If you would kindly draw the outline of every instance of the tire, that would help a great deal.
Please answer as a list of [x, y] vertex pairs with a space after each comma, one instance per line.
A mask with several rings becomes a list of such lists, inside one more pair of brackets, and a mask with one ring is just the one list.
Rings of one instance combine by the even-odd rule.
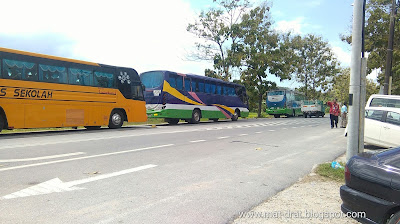
[[219, 118], [213, 118], [208, 120], [212, 120], [214, 122], [218, 122]]
[[123, 115], [121, 111], [117, 110], [113, 110], [111, 113], [109, 121], [109, 123], [108, 127], [112, 129], [116, 129], [122, 127], [124, 119], [123, 120]]
[[274, 115], [274, 118], [280, 118], [280, 115]]
[[400, 211], [399, 211], [392, 216], [390, 218], [387, 223], [388, 224], [400, 224]]
[[172, 119], [166, 119], [166, 123], [167, 122], [171, 125], [177, 125], [179, 123], [179, 119], [174, 119], [170, 118]]
[[100, 130], [101, 128], [101, 126], [85, 126], [86, 129], [91, 130]]
[[0, 133], [2, 131], [4, 127], [4, 122], [5, 124], [3, 116], [0, 114]]
[[237, 121], [239, 116], [239, 114], [238, 110], [235, 110], [235, 112], [232, 117], [232, 119], [231, 117], [232, 121]]
[[194, 124], [198, 124], [200, 122], [201, 114], [200, 110], [196, 109], [192, 112], [192, 118], [190, 122], [190, 123]]
[[297, 116], [296, 115], [295, 110], [293, 110], [292, 118], [293, 117]]
[[305, 113], [303, 113], [303, 117], [306, 118], [307, 118], [307, 114]]

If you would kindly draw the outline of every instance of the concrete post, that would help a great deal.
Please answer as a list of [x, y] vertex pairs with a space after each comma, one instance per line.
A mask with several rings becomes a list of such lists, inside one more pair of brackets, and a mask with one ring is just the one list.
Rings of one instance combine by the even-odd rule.
[[351, 157], [357, 154], [359, 149], [359, 141], [360, 119], [360, 98], [361, 76], [361, 59], [362, 41], [363, 11], [363, 0], [354, 0], [353, 17], [352, 43], [351, 62], [351, 72], [350, 76], [349, 97], [349, 120], [348, 127], [346, 160], [348, 161]]

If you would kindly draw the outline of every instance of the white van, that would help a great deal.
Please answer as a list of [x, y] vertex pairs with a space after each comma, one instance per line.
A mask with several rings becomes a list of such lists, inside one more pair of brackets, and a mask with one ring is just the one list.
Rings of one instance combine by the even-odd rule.
[[379, 95], [375, 94], [370, 97], [365, 108], [365, 121], [364, 142], [370, 144], [388, 148], [400, 146], [400, 95]]

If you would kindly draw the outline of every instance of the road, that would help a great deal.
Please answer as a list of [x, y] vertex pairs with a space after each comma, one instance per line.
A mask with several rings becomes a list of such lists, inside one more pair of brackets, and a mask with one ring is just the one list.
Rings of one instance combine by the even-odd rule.
[[155, 128], [148, 126], [133, 126], [115, 130], [105, 129], [93, 131], [84, 130], [62, 131], [42, 133], [0, 135], [0, 223], [229, 223], [241, 212], [246, 211], [289, 186], [308, 173], [315, 164], [330, 161], [345, 152], [346, 140], [343, 136], [343, 129], [330, 129], [329, 118], [280, 118], [278, 119], [250, 119], [236, 121], [205, 122], [200, 124], [159, 125]]

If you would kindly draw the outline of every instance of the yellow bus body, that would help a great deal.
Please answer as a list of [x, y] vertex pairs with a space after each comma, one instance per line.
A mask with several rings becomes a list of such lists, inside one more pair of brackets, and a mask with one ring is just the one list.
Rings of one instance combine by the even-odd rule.
[[[57, 83], [50, 83], [37, 81], [15, 80], [2, 78], [0, 73], [0, 116], [5, 115], [4, 122], [6, 122], [8, 129], [23, 128], [66, 127], [89, 126], [104, 126], [109, 125], [111, 112], [116, 109], [122, 112], [125, 118], [129, 122], [143, 122], [147, 120], [145, 101], [129, 99], [125, 98], [118, 89]], [[53, 59], [94, 66], [100, 66], [92, 63], [32, 53], [0, 48], [0, 51], [4, 51], [38, 57]]]

